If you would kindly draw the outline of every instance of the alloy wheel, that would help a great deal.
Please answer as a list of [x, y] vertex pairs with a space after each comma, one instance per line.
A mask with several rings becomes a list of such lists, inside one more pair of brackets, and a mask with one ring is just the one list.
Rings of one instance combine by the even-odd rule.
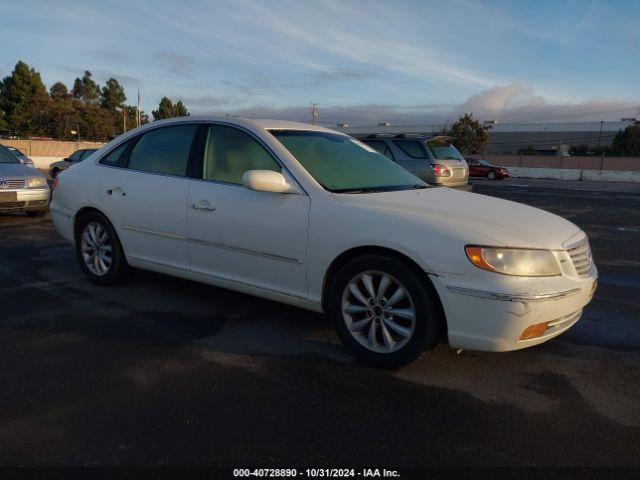
[[342, 297], [342, 314], [348, 330], [352, 337], [367, 349], [377, 353], [392, 353], [402, 348], [412, 337], [415, 329], [416, 321], [416, 309], [408, 291], [397, 279], [385, 272], [370, 270], [359, 274], [352, 278], [345, 287]]
[[91, 273], [98, 276], [103, 276], [109, 272], [112, 264], [112, 241], [106, 228], [98, 222], [90, 222], [84, 228], [81, 239], [81, 247], [82, 257], [86, 266]]

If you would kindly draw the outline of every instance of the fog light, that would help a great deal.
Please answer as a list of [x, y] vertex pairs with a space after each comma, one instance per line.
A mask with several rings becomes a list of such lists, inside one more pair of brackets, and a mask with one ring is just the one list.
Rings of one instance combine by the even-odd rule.
[[527, 340], [539, 337], [543, 335], [546, 331], [548, 327], [548, 322], [543, 322], [545, 323], [535, 324], [528, 327], [524, 330], [519, 339], [520, 340]]

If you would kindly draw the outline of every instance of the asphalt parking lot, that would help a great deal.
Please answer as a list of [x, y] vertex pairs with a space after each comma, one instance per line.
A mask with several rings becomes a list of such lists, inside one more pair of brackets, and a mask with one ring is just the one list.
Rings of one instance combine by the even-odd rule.
[[640, 466], [640, 185], [542, 181], [511, 179], [500, 182], [476, 181], [476, 191], [537, 206], [569, 219], [588, 232], [600, 274], [600, 287], [580, 322], [567, 333], [538, 347], [510, 353], [455, 352], [444, 344], [425, 354], [414, 364], [396, 371], [376, 370], [352, 361], [322, 315], [220, 289], [140, 271], [125, 286], [110, 288], [93, 287], [80, 272], [72, 248], [56, 235], [50, 220], [0, 215], [0, 465], [137, 465], [388, 466], [472, 465], [479, 466]]

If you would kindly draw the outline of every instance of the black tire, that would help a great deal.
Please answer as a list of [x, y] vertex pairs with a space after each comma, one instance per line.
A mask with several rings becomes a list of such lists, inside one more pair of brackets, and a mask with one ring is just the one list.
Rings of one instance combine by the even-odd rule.
[[[76, 226], [75, 237], [76, 256], [82, 270], [89, 279], [95, 284], [101, 286], [106, 286], [115, 285], [124, 282], [131, 274], [133, 270], [127, 262], [121, 243], [115, 230], [107, 218], [99, 212], [89, 212], [80, 217]], [[98, 275], [91, 271], [85, 262], [83, 257], [81, 239], [86, 226], [93, 222], [97, 223], [106, 230], [109, 236], [111, 249], [111, 263], [107, 272], [103, 275]]]
[[27, 211], [25, 212], [27, 216], [27, 217], [31, 218], [42, 217], [46, 215], [47, 211], [48, 210], [39, 210], [35, 211]]
[[497, 176], [495, 171], [491, 170], [492, 171], [487, 172], [487, 179], [491, 180], [495, 180]]
[[[337, 273], [329, 289], [328, 313], [341, 340], [359, 359], [373, 366], [385, 368], [396, 368], [412, 362], [426, 349], [430, 349], [436, 346], [445, 331], [445, 322], [435, 290], [427, 278], [422, 278], [408, 266], [398, 259], [376, 254], [370, 254], [355, 258], [342, 267]], [[350, 332], [342, 311], [343, 294], [351, 281], [359, 274], [368, 271], [377, 271], [391, 276], [402, 284], [411, 298], [416, 313], [413, 333], [408, 342], [398, 350], [387, 353], [374, 352], [361, 344]]]
[[54, 168], [52, 171], [51, 175], [52, 179], [55, 179], [58, 175], [60, 172], [61, 171], [57, 168]]

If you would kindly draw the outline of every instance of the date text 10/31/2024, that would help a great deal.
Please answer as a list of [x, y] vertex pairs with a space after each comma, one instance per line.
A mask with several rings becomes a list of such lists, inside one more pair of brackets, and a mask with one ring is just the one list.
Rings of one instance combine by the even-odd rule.
[[260, 468], [256, 469], [233, 469], [233, 477], [288, 477], [293, 478], [297, 477], [320, 478], [353, 478], [357, 477], [368, 478], [397, 478], [401, 476], [397, 470], [373, 468], [353, 469], [312, 468], [300, 470], [289, 468]]

